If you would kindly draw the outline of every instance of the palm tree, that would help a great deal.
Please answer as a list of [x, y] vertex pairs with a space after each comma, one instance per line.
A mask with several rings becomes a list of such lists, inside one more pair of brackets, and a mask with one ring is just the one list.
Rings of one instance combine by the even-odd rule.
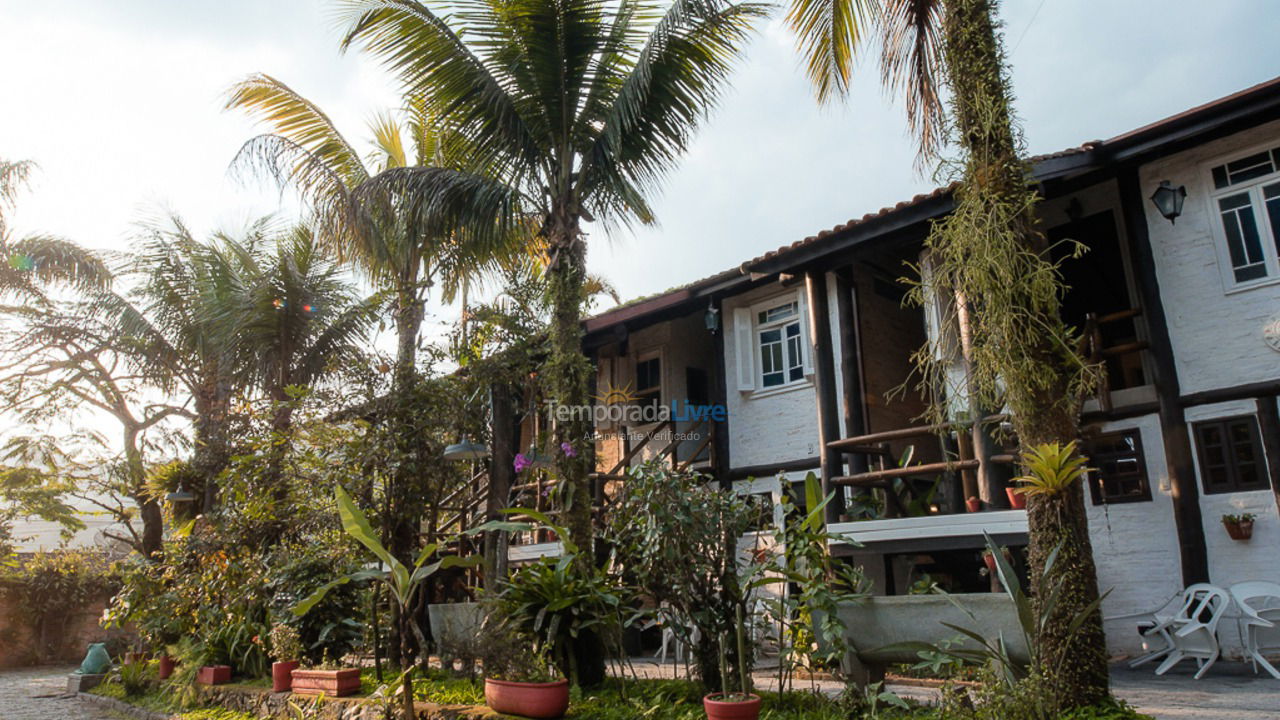
[[[646, 199], [687, 148], [695, 130], [718, 99], [764, 5], [716, 0], [679, 0], [667, 7], [651, 0], [608, 3], [601, 0], [534, 0], [468, 5], [466, 12], [446, 13], [416, 0], [361, 0], [347, 3], [344, 48], [359, 45], [398, 75], [407, 93], [428, 99], [433, 112], [478, 153], [469, 169], [410, 167], [388, 169], [368, 184], [373, 193], [388, 193], [413, 210], [424, 224], [438, 224], [478, 235], [506, 232], [530, 215], [547, 247], [546, 267], [552, 304], [549, 358], [544, 374], [559, 405], [574, 407], [588, 404], [589, 361], [582, 355], [580, 324], [586, 274], [586, 222], [609, 224], [651, 223], [654, 216]], [[564, 521], [585, 562], [592, 561], [591, 498], [588, 475], [593, 463], [587, 418], [580, 415], [556, 426], [557, 442], [569, 442], [578, 452], [559, 456], [557, 470], [569, 489]]]
[[96, 254], [66, 240], [45, 234], [34, 234], [15, 238], [6, 217], [6, 212], [12, 209], [19, 190], [26, 185], [34, 165], [29, 161], [11, 161], [0, 159], [0, 296], [15, 296], [20, 299], [35, 302], [47, 302], [46, 285], [63, 285], [78, 289], [95, 289], [104, 287], [110, 283], [111, 275], [102, 259]]
[[[807, 71], [821, 101], [841, 96], [848, 90], [857, 51], [870, 31], [879, 30], [883, 84], [906, 97], [908, 123], [919, 139], [920, 159], [933, 158], [943, 144], [944, 116], [940, 88], [944, 81], [949, 90], [953, 132], [962, 152], [963, 174], [953, 214], [933, 228], [927, 243], [936, 273], [933, 289], [951, 292], [957, 299], [968, 325], [972, 401], [979, 407], [1010, 407], [1016, 432], [1024, 448], [1051, 442], [1066, 444], [1077, 436], [1080, 402], [1094, 372], [1075, 351], [1072, 333], [1059, 316], [1062, 282], [1049, 258], [1047, 241], [1036, 229], [1035, 201], [1015, 122], [1005, 56], [995, 19], [997, 0], [792, 0], [788, 17], [806, 61]], [[1076, 633], [1067, 632], [1072, 620], [1099, 597], [1081, 490], [1077, 481], [1063, 493], [1033, 496], [1028, 503], [1031, 576], [1037, 582], [1044, 578], [1043, 567], [1055, 548], [1061, 547], [1054, 571], [1064, 574], [1062, 594], [1039, 637], [1041, 673], [1048, 679], [1057, 704], [1064, 708], [1095, 703], [1108, 694], [1108, 674], [1100, 613], [1094, 610]], [[1035, 587], [1037, 602], [1049, 596], [1044, 587]], [[917, 357], [927, 364], [934, 354], [923, 350]]]
[[266, 398], [275, 404], [270, 428], [278, 434], [290, 430], [294, 408], [291, 388], [313, 386], [366, 359], [360, 347], [368, 338], [380, 302], [377, 297], [361, 299], [339, 266], [322, 251], [311, 228], [299, 224], [273, 240], [269, 248], [228, 243], [212, 249], [231, 270], [236, 285], [226, 302], [211, 308], [237, 361], [236, 374], [258, 387]]

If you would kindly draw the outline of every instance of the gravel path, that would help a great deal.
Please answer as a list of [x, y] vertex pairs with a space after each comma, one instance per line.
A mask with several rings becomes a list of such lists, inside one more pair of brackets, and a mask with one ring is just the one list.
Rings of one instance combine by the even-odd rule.
[[115, 720], [113, 717], [73, 697], [66, 696], [67, 676], [75, 667], [44, 666], [16, 670], [0, 671], [0, 720]]

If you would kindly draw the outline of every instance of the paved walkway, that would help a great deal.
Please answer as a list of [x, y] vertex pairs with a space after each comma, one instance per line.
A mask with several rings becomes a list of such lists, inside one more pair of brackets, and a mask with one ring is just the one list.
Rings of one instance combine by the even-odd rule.
[[[1243, 663], [1219, 662], [1202, 681], [1191, 678], [1195, 664], [1188, 662], [1185, 668], [1176, 668], [1159, 678], [1149, 668], [1129, 669], [1124, 665], [1112, 666], [1112, 680], [1114, 693], [1159, 720], [1280, 720], [1280, 681], [1266, 676], [1255, 676]], [[41, 667], [0, 672], [0, 720], [115, 720], [112, 716], [65, 695], [67, 674], [73, 667]], [[673, 677], [676, 673], [675, 665], [639, 661], [634, 664], [635, 672], [642, 677]], [[890, 688], [906, 697], [926, 701], [933, 695], [930, 689], [895, 685]], [[768, 672], [756, 672], [754, 679], [759, 687], [770, 689], [775, 676]], [[838, 693], [839, 685], [829, 681], [819, 681], [819, 689]], [[797, 687], [808, 687], [808, 681], [797, 681]]]
[[45, 666], [15, 670], [0, 671], [0, 720], [115, 720], [111, 716], [73, 697], [66, 697], [67, 676], [75, 667]]

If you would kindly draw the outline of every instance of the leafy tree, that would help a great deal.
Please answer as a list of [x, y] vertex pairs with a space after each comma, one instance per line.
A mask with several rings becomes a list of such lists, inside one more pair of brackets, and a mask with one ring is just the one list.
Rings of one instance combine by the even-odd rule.
[[27, 467], [0, 467], [0, 560], [7, 558], [14, 552], [14, 542], [23, 539], [13, 537], [13, 522], [33, 517], [60, 525], [63, 540], [70, 539], [76, 531], [83, 530], [85, 526], [65, 499], [74, 489], [74, 483], [66, 479], [38, 469]]
[[[926, 243], [934, 272], [928, 290], [957, 298], [956, 309], [945, 319], [953, 336], [973, 339], [967, 350], [970, 402], [976, 407], [1009, 407], [1022, 447], [1071, 441], [1077, 434], [1080, 403], [1094, 373], [1080, 356], [1059, 311], [1063, 287], [1044, 235], [1037, 228], [1035, 195], [1013, 111], [1006, 57], [996, 17], [997, 0], [791, 0], [788, 17], [820, 100], [842, 96], [848, 89], [857, 52], [868, 34], [878, 30], [883, 84], [906, 98], [908, 122], [919, 140], [922, 161], [935, 157], [947, 136], [941, 88], [950, 90], [950, 127], [961, 152], [955, 212], [935, 225]], [[1040, 665], [1060, 708], [1088, 705], [1103, 699], [1109, 690], [1104, 638], [1096, 602], [1098, 589], [1081, 490], [1077, 481], [1064, 493], [1033, 495], [1028, 503], [1031, 573], [1037, 603], [1049, 595], [1041, 580], [1052, 551], [1061, 545], [1055, 570], [1064, 577], [1062, 594], [1040, 636]], [[916, 354], [929, 382], [941, 372], [931, 348]], [[1076, 632], [1068, 632], [1072, 619], [1094, 606]], [[922, 301], [925, 289], [920, 286], [914, 296]]]

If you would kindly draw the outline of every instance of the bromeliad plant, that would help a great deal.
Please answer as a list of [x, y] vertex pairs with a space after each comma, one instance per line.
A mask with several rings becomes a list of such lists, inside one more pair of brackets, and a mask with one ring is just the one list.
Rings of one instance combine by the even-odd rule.
[[1024, 453], [1022, 460], [1029, 473], [1014, 480], [1024, 484], [1013, 491], [1030, 496], [1051, 496], [1064, 492], [1073, 487], [1091, 469], [1086, 466], [1086, 459], [1077, 454], [1076, 442], [1072, 441], [1065, 444], [1050, 443], [1034, 446]]
[[[472, 567], [483, 559], [478, 556], [466, 558], [449, 555], [430, 562], [447, 543], [429, 543], [422, 548], [411, 568], [393, 556], [379, 540], [368, 519], [345, 490], [340, 486], [335, 486], [335, 500], [344, 530], [376, 556], [381, 567], [361, 570], [338, 578], [324, 585], [293, 607], [293, 613], [299, 617], [303, 616], [320, 602], [328, 592], [337, 587], [352, 582], [376, 581], [384, 583], [396, 607], [399, 617], [417, 639], [421, 646], [426, 647], [426, 639], [415, 621], [410, 610], [423, 583], [437, 571], [455, 567]], [[412, 657], [402, 641], [401, 653], [402, 681], [404, 687], [402, 712], [405, 720], [414, 720], [413, 700]]]

